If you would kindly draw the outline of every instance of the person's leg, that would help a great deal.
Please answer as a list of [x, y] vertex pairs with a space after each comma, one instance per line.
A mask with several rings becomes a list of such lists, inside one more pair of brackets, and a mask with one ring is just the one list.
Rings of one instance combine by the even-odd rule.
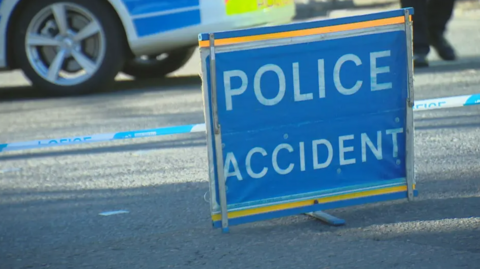
[[455, 0], [430, 0], [428, 4], [428, 20], [429, 44], [433, 46], [441, 58], [445, 60], [453, 60], [456, 58], [455, 51], [446, 39], [445, 40], [444, 34], [446, 30], [446, 26], [452, 16], [454, 8]]
[[430, 50], [430, 46], [428, 36], [428, 27], [427, 4], [427, 0], [400, 0], [402, 8], [412, 7], [414, 8], [413, 23], [413, 40], [414, 62], [415, 66], [418, 67], [428, 66], [427, 56]]

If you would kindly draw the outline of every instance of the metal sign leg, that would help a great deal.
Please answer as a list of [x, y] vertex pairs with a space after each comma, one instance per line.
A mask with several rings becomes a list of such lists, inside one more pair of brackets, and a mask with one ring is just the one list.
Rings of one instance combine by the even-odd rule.
[[404, 9], [405, 26], [406, 38], [407, 42], [406, 47], [407, 45], [408, 75], [408, 94], [406, 112], [406, 175], [408, 198], [409, 201], [412, 201], [414, 197], [414, 152], [414, 121], [413, 117], [414, 95], [413, 70], [413, 57], [412, 34], [412, 24], [410, 20], [410, 14], [408, 9]]
[[221, 133], [221, 127], [218, 120], [217, 94], [216, 71], [216, 66], [214, 38], [214, 34], [210, 34], [210, 65], [211, 87], [212, 110], [213, 114], [213, 124], [215, 140], [215, 145], [217, 168], [217, 174], [219, 189], [220, 203], [222, 219], [222, 233], [229, 233], [228, 220], [228, 211], [226, 197], [226, 183], [223, 168], [224, 161], [223, 160], [223, 153]]

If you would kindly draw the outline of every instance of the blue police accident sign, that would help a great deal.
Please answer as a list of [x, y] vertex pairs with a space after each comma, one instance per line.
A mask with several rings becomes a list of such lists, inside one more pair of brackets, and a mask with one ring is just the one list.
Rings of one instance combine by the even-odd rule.
[[210, 170], [212, 218], [214, 227], [227, 228], [232, 225], [332, 208], [411, 197], [414, 189], [413, 174], [413, 145], [412, 90], [411, 8], [353, 17], [200, 35]]

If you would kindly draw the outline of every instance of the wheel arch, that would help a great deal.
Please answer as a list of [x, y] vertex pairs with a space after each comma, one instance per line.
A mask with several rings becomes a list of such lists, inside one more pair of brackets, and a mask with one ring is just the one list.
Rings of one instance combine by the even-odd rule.
[[[13, 0], [9, 1], [4, 1], [2, 8], [2, 14], [8, 14], [4, 20], [6, 24], [5, 43], [5, 54], [6, 66], [11, 69], [15, 69], [19, 68], [18, 64], [16, 63], [13, 51], [14, 49], [13, 42], [8, 41], [13, 39], [13, 37], [18, 18], [21, 13], [28, 4], [30, 2], [36, 0]], [[107, 3], [115, 15], [114, 17], [123, 28], [125, 46], [130, 57], [133, 55], [130, 44], [130, 40], [137, 38], [135, 29], [129, 14], [126, 8], [121, 0], [95, 0]], [[93, 0], [84, 0], [88, 2]]]

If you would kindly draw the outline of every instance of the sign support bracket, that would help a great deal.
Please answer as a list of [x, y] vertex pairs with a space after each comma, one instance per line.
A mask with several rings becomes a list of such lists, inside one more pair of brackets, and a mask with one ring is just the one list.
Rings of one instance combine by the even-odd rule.
[[342, 226], [346, 224], [345, 220], [343, 219], [341, 219], [329, 214], [322, 211], [317, 211], [313, 212], [304, 214], [307, 215], [321, 221], [326, 224], [332, 226]]
[[217, 93], [216, 68], [215, 46], [214, 41], [215, 41], [213, 32], [209, 35], [210, 47], [210, 67], [211, 89], [212, 112], [213, 116], [213, 125], [215, 141], [215, 146], [217, 169], [217, 174], [219, 189], [220, 203], [222, 222], [222, 233], [229, 233], [228, 218], [228, 210], [226, 196], [226, 182], [223, 169], [224, 164], [223, 155], [223, 151], [221, 133], [221, 127], [219, 123], [218, 116]]

